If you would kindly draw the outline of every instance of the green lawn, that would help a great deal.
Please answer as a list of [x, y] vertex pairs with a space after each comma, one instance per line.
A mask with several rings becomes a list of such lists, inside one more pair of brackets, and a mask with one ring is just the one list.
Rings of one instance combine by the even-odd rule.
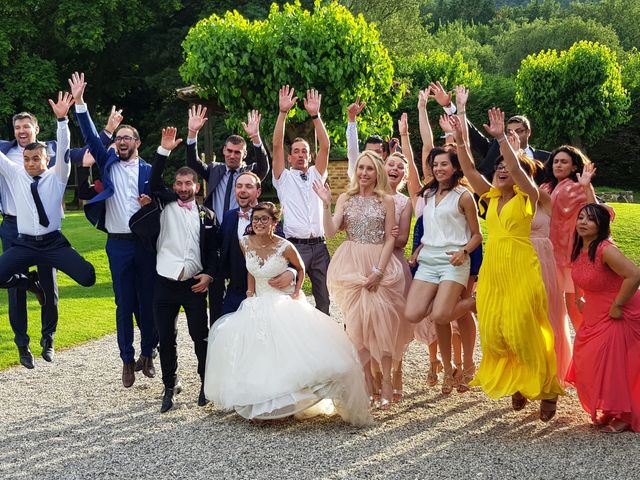
[[[104, 248], [106, 235], [91, 227], [81, 212], [69, 212], [63, 224], [63, 231], [74, 247], [96, 267], [97, 282], [94, 287], [87, 289], [79, 286], [61, 272], [58, 276], [60, 299], [59, 306], [60, 316], [55, 345], [58, 351], [115, 331], [115, 307], [108, 264]], [[617, 216], [613, 226], [613, 236], [622, 251], [640, 266], [640, 204], [612, 204], [616, 211]], [[7, 297], [4, 292], [0, 292], [0, 370], [18, 363], [17, 351], [13, 341], [13, 334], [8, 321]], [[38, 360], [41, 350], [39, 345], [40, 335], [39, 307], [34, 297], [28, 295], [29, 325], [32, 351]], [[342, 232], [335, 238], [327, 241], [331, 255], [345, 237]], [[304, 289], [306, 293], [310, 294], [310, 283], [305, 279]]]

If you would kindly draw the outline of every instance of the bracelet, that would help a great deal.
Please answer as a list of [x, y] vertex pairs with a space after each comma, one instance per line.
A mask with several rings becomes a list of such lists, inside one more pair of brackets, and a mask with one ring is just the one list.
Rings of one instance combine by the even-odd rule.
[[503, 136], [497, 139], [498, 143], [501, 144], [505, 142], [506, 140], [507, 142], [507, 138], [505, 134], [503, 134]]
[[320, 118], [320, 114], [319, 113], [315, 115], [310, 115], [310, 118], [314, 120]]
[[372, 273], [376, 274], [377, 275], [381, 278], [384, 276], [383, 271], [376, 266], [375, 265], [372, 269]]
[[249, 290], [246, 291], [246, 296], [249, 297], [254, 295], [255, 293], [255, 291]]

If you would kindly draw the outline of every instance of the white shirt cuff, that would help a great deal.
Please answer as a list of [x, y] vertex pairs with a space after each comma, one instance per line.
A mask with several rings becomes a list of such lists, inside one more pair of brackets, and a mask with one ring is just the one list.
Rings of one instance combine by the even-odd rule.
[[456, 105], [452, 102], [449, 107], [443, 107], [443, 108], [447, 114], [451, 115], [455, 114], [457, 110]]
[[82, 104], [80, 105], [76, 104], [75, 107], [76, 114], [77, 113], [83, 113], [88, 111], [87, 106], [86, 104]]
[[159, 146], [157, 150], [157, 153], [161, 155], [166, 156], [168, 157], [171, 153], [171, 150], [169, 150], [161, 146]]
[[197, 138], [193, 139], [194, 138], [187, 138], [187, 145], [189, 145], [197, 143]]

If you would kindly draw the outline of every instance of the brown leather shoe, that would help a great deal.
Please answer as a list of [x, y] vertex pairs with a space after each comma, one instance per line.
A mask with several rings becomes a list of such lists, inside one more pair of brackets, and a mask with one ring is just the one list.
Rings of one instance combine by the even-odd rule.
[[141, 355], [142, 363], [142, 372], [146, 377], [150, 378], [154, 378], [156, 374], [156, 373], [152, 357], [146, 357]]
[[144, 362], [144, 358], [141, 354], [141, 356], [139, 356], [135, 363], [134, 371], [137, 372], [142, 371]]
[[135, 380], [135, 370], [134, 372], [135, 365], [134, 361], [129, 363], [123, 363], [122, 380], [124, 388], [129, 388], [134, 384]]

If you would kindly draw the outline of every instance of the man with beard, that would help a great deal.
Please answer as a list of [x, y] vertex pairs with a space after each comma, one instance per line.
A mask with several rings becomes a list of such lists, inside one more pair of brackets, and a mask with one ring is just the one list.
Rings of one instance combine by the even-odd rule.
[[145, 249], [141, 241], [130, 231], [129, 222], [132, 215], [139, 210], [139, 199], [142, 194], [149, 194], [149, 180], [152, 167], [137, 156], [141, 138], [136, 129], [128, 125], [121, 125], [116, 132], [115, 149], [107, 149], [100, 140], [83, 99], [85, 87], [84, 75], [75, 72], [69, 82], [74, 99], [77, 117], [84, 139], [101, 172], [104, 189], [84, 206], [86, 216], [93, 225], [107, 233], [106, 251], [111, 271], [116, 308], [116, 321], [118, 344], [123, 365], [122, 380], [124, 387], [131, 387], [135, 380], [135, 358], [133, 320], [135, 314], [141, 336], [141, 355], [142, 371], [145, 376], [152, 378], [156, 375], [152, 355], [158, 341], [153, 320], [153, 287], [155, 283], [155, 256]]
[[[239, 208], [228, 211], [224, 216], [221, 228], [221, 259], [219, 277], [220, 281], [229, 280], [221, 309], [223, 315], [236, 311], [242, 301], [246, 298], [247, 284], [247, 272], [244, 255], [239, 244], [240, 238], [247, 234], [253, 207], [257, 205], [261, 190], [261, 182], [259, 177], [252, 172], [245, 172], [238, 176], [235, 187], [235, 195]], [[283, 290], [295, 283], [297, 272], [291, 268], [270, 280], [269, 283], [272, 287]], [[279, 224], [275, 231], [277, 235], [285, 237]]]
[[131, 219], [130, 226], [140, 237], [151, 236], [150, 243], [156, 246], [156, 268], [158, 274], [154, 292], [154, 316], [160, 343], [160, 359], [165, 390], [160, 412], [163, 413], [171, 409], [175, 401], [175, 395], [182, 391], [182, 385], [177, 379], [177, 319], [180, 308], [184, 308], [190, 335], [193, 341], [201, 383], [198, 405], [203, 407], [207, 403], [203, 389], [207, 345], [208, 327], [206, 294], [217, 268], [218, 258], [217, 243], [219, 226], [214, 211], [196, 204], [195, 197], [200, 188], [196, 172], [188, 167], [181, 167], [176, 172], [172, 192], [164, 185], [163, 174], [167, 159], [172, 150], [181, 143], [181, 139], [176, 140], [176, 128], [170, 127], [162, 130], [162, 140], [153, 164], [150, 183], [153, 197], [158, 205], [143, 206], [152, 199], [143, 194], [141, 201], [143, 208]]

